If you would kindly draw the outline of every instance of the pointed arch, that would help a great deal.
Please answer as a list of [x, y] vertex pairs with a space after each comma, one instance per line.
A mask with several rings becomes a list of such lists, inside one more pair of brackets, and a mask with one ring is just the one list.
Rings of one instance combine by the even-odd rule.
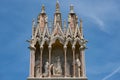
[[66, 46], [67, 46], [70, 41], [71, 45], [73, 42], [72, 43], [72, 38], [68, 37], [66, 40], [65, 44], [63, 45]]
[[56, 37], [55, 35], [55, 37], [51, 39], [50, 44], [51, 45], [55, 43], [57, 39], [61, 44], [64, 44], [64, 38], [62, 38], [62, 37], [57, 35]]
[[72, 44], [69, 40], [67, 44], [66, 55], [66, 63], [67, 69], [65, 70], [69, 71], [66, 73], [69, 75], [73, 75], [73, 64], [72, 66], [73, 62], [73, 55]]
[[41, 43], [40, 47], [43, 48], [43, 46], [45, 43], [49, 44], [49, 39], [47, 38], [43, 38], [42, 42]]
[[38, 77], [40, 72], [38, 72], [40, 69], [40, 45], [38, 41], [37, 41], [35, 45], [36, 50], [35, 51], [35, 64], [34, 69], [35, 75], [33, 76]]
[[75, 44], [78, 43], [80, 45], [82, 45], [81, 39], [77, 37], [77, 38], [74, 39], [73, 46], [77, 45]]

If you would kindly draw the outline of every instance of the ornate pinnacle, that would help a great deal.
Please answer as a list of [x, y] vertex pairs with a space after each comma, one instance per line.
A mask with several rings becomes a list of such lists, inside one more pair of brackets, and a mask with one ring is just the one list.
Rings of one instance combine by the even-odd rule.
[[74, 7], [71, 3], [70, 8], [70, 13], [74, 13]]
[[66, 31], [66, 21], [64, 19], [64, 34]]
[[82, 28], [82, 19], [80, 19], [80, 32], [82, 35], [83, 37]]
[[41, 13], [45, 13], [45, 6], [43, 5], [42, 4]]
[[56, 12], [59, 13], [60, 12], [59, 1], [57, 0], [56, 5]]

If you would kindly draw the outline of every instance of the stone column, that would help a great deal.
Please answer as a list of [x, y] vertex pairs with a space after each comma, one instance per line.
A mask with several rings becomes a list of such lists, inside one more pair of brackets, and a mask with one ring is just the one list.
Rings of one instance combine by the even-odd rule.
[[66, 59], [67, 61], [66, 52], [67, 48], [68, 47], [64, 46], [64, 61], [65, 59], [64, 66], [64, 77], [66, 77]]
[[86, 73], [85, 66], [85, 58], [84, 53], [84, 49], [80, 49], [81, 61], [81, 73], [82, 77], [86, 77]]
[[41, 47], [40, 50], [40, 77], [42, 77], [42, 65], [43, 67], [42, 62], [42, 57], [43, 51], [43, 47]]
[[75, 77], [75, 46], [72, 46], [73, 54], [73, 77]]
[[51, 70], [50, 66], [51, 62], [51, 46], [49, 46], [49, 77], [51, 77]]
[[35, 48], [33, 47], [29, 47], [30, 51], [30, 74], [29, 75], [30, 77], [34, 77], [34, 73], [35, 63]]

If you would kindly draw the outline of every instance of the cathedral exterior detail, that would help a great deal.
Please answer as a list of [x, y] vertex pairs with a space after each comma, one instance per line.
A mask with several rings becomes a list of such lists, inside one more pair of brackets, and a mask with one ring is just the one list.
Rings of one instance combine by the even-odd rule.
[[[82, 22], [81, 18], [79, 23], [78, 18], [74, 11], [72, 4], [70, 7], [70, 11], [68, 15], [68, 21], [66, 22], [67, 21], [62, 21], [62, 18], [60, 10], [59, 2], [57, 0], [56, 6], [56, 10], [54, 14], [54, 19], [52, 24], [51, 22], [51, 27], [49, 27], [50, 25], [48, 21], [48, 18], [46, 13], [45, 12], [45, 8], [43, 4], [41, 11], [41, 12], [38, 16], [37, 21], [33, 20], [32, 25], [32, 39], [27, 41], [30, 43], [29, 50], [30, 48], [30, 71], [29, 76], [27, 80], [87, 80], [85, 66], [85, 55], [84, 50], [86, 49], [86, 45], [87, 41], [84, 39], [82, 27]], [[63, 22], [63, 24], [61, 23]]]

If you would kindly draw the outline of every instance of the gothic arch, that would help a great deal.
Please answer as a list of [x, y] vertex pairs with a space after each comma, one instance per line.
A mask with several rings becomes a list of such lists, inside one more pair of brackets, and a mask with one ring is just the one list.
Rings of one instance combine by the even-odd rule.
[[36, 50], [35, 53], [35, 64], [34, 69], [35, 75], [34, 76], [38, 77], [40, 72], [40, 45], [38, 41], [37, 41], [35, 45]]
[[50, 46], [56, 42], [58, 40], [63, 46], [64, 44], [64, 39], [60, 36], [55, 36], [55, 37], [51, 39]]
[[82, 45], [81, 40], [81, 39], [77, 37], [77, 38], [74, 39], [73, 46], [75, 46], [78, 41], [79, 46], [80, 45]]
[[62, 75], [64, 75], [64, 48], [63, 47], [64, 45], [60, 43], [61, 42], [57, 39], [55, 42], [55, 43], [52, 44], [51, 58], [51, 63], [54, 65], [56, 65], [57, 61], [57, 58], [60, 57], [61, 66], [62, 70]]
[[47, 41], [44, 41], [43, 48], [42, 59], [43, 57], [42, 62], [43, 64], [42, 69], [42, 73], [46, 72], [45, 71], [44, 67], [46, 62], [50, 61], [49, 60], [49, 52], [48, 45], [49, 45]]
[[49, 44], [49, 39], [47, 38], [43, 38], [42, 42], [41, 43], [40, 47], [43, 48], [43, 46], [45, 43]]
[[66, 39], [65, 46], [67, 46], [69, 42], [72, 44], [72, 38], [69, 37]]
[[72, 45], [71, 41], [68, 41], [67, 45], [66, 58], [66, 63], [67, 69], [66, 69], [68, 77], [69, 76], [71, 75], [72, 77], [73, 73], [73, 59], [72, 55], [73, 57]]

